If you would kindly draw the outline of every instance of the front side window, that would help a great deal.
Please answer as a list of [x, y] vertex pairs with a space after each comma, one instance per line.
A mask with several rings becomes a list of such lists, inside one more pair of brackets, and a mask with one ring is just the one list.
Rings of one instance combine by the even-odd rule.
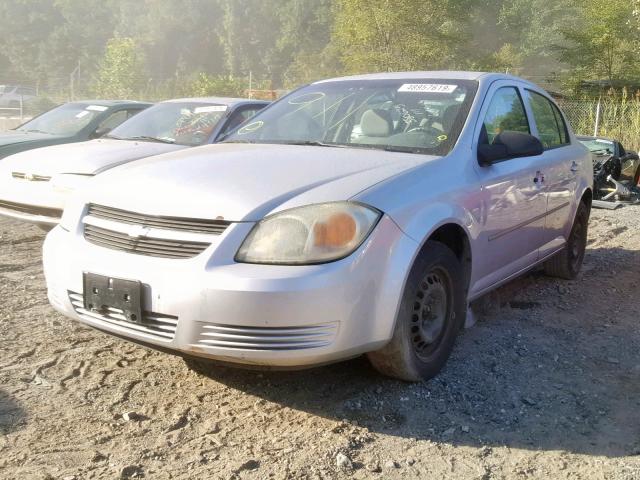
[[457, 140], [476, 92], [478, 82], [447, 79], [400, 79], [396, 80], [346, 80], [315, 83], [296, 91], [280, 100], [245, 124], [227, 138], [227, 142], [269, 143], [282, 144], [321, 144], [327, 146], [345, 146], [442, 155], [448, 153]]
[[494, 93], [483, 122], [482, 137], [479, 143], [492, 144], [497, 135], [504, 131], [513, 131], [525, 133], [530, 133], [529, 125], [522, 100], [516, 87], [502, 87]]
[[232, 131], [240, 125], [251, 118], [264, 107], [260, 106], [255, 107], [247, 108], [240, 109], [234, 112], [224, 129], [222, 133], [224, 135]]
[[54, 135], [74, 135], [78, 133], [90, 124], [96, 117], [104, 112], [108, 107], [97, 105], [90, 105], [73, 103], [69, 103], [55, 108], [37, 117], [17, 128], [16, 130], [21, 131], [40, 133], [44, 133]]
[[533, 113], [534, 118], [537, 126], [539, 137], [541, 141], [546, 149], [558, 147], [569, 143], [566, 125], [557, 107], [549, 100], [545, 97], [528, 89], [527, 93]]
[[171, 143], [188, 146], [196, 146], [204, 144], [210, 137], [216, 126], [225, 115], [228, 107], [224, 105], [189, 102], [167, 102], [155, 105], [143, 111], [114, 129], [107, 137], [111, 138]]

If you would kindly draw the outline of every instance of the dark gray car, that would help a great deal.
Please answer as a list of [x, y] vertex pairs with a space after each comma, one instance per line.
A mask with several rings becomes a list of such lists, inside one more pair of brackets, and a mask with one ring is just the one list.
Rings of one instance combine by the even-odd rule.
[[0, 159], [16, 153], [36, 148], [54, 145], [84, 141], [101, 137], [132, 116], [152, 105], [151, 103], [132, 101], [121, 101], [97, 100], [91, 101], [73, 102], [61, 105], [38, 116], [13, 130], [0, 133]]

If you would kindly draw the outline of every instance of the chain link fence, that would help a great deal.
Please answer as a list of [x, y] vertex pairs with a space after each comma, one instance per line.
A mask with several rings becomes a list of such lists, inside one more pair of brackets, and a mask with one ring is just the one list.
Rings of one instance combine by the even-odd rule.
[[621, 98], [587, 101], [574, 101], [562, 100], [558, 102], [560, 106], [568, 118], [571, 125], [576, 134], [608, 137], [618, 140], [627, 148], [640, 151], [640, 101]]

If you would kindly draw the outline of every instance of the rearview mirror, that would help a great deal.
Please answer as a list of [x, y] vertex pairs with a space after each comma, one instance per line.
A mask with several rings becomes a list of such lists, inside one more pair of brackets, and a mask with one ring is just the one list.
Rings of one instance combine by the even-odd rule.
[[103, 127], [96, 129], [91, 136], [91, 138], [95, 139], [100, 138], [107, 134], [111, 131], [111, 129], [107, 127]]
[[525, 133], [513, 131], [504, 131], [496, 136], [492, 144], [482, 144], [478, 146], [478, 161], [481, 166], [488, 166], [497, 161], [522, 157], [536, 156], [540, 155], [544, 152], [544, 148], [540, 140], [532, 135]]

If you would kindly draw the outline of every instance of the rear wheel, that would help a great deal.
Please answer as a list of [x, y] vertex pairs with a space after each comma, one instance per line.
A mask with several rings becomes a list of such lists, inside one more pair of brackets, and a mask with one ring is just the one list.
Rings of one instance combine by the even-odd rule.
[[452, 350], [458, 333], [464, 323], [466, 304], [463, 269], [459, 261], [451, 250], [441, 243], [429, 241], [425, 245], [423, 251], [412, 268], [405, 288], [392, 339], [383, 349], [367, 354], [371, 363], [381, 374], [409, 381], [417, 381], [430, 379], [442, 369]]
[[564, 249], [555, 255], [544, 264], [545, 273], [551, 276], [572, 280], [577, 276], [581, 268], [584, 258], [586, 248], [590, 210], [584, 202], [580, 202], [571, 232]]

